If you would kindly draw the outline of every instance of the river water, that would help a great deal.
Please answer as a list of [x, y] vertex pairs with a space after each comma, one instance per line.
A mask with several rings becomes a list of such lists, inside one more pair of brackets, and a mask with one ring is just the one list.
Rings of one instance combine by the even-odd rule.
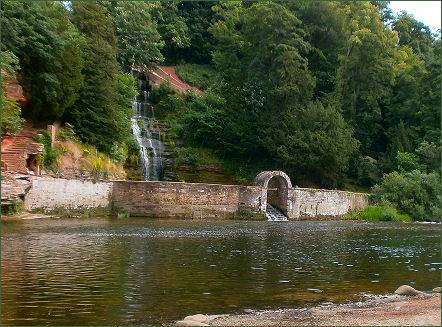
[[211, 314], [241, 312], [245, 309], [264, 309], [307, 306], [327, 301], [342, 302], [360, 299], [364, 293], [381, 294], [392, 292], [401, 284], [409, 284], [420, 290], [428, 291], [440, 284], [441, 265], [440, 226], [402, 223], [375, 223], [344, 221], [316, 222], [212, 222], [103, 218], [99, 219], [57, 219], [2, 223], [1, 255], [2, 275], [1, 285], [2, 297], [1, 322], [6, 325], [93, 325], [167, 323], [190, 314], [201, 313]]

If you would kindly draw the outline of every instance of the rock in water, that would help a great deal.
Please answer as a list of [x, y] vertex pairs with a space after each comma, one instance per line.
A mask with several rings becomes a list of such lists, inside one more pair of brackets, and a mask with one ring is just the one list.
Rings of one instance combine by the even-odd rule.
[[190, 320], [180, 320], [182, 321], [178, 321], [174, 324], [177, 326], [209, 326], [208, 324], [196, 321]]
[[421, 294], [423, 293], [419, 291], [408, 285], [403, 285], [399, 287], [394, 293], [398, 295], [413, 296], [415, 296]]
[[437, 293], [441, 293], [441, 287], [437, 287], [433, 289], [432, 292]]
[[206, 322], [206, 321], [208, 318], [208, 316], [203, 314], [194, 314], [196, 315], [187, 316], [182, 320], [188, 320], [200, 322]]

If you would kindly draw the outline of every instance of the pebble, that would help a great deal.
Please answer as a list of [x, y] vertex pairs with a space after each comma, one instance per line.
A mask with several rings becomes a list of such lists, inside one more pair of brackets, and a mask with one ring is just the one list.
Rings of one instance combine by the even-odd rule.
[[433, 289], [432, 292], [437, 293], [441, 293], [441, 287], [437, 287]]

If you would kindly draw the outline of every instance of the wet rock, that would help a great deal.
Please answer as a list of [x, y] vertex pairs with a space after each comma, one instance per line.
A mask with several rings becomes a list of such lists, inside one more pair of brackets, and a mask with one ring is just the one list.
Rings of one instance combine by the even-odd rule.
[[208, 316], [203, 314], [196, 314], [194, 315], [187, 316], [182, 320], [186, 321], [189, 320], [204, 323], [202, 322], [206, 322], [208, 318]]
[[398, 295], [413, 296], [415, 296], [421, 294], [423, 293], [419, 291], [408, 285], [403, 285], [399, 287], [394, 293]]
[[207, 324], [202, 322], [191, 320], [180, 320], [182, 321], [178, 321], [174, 324], [177, 326], [210, 326]]
[[441, 287], [437, 287], [433, 289], [432, 292], [437, 293], [441, 293]]

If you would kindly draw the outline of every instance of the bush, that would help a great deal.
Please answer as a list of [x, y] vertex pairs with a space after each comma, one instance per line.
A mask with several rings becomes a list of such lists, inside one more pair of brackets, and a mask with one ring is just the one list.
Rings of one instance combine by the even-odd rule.
[[2, 134], [7, 133], [14, 134], [18, 133], [21, 129], [24, 121], [21, 117], [21, 108], [17, 105], [15, 101], [8, 100], [2, 97], [1, 104], [1, 111], [0, 115], [1, 129]]
[[44, 169], [51, 171], [56, 171], [58, 168], [57, 160], [59, 155], [60, 155], [60, 151], [52, 147], [51, 137], [46, 130], [40, 130], [41, 136], [36, 137], [36, 141], [44, 145], [43, 153], [38, 157], [38, 161], [40, 165], [42, 165]]
[[372, 190], [372, 196], [373, 200], [380, 204], [389, 203], [400, 211], [409, 215], [418, 220], [440, 220], [442, 212], [441, 207], [441, 189], [442, 187], [439, 173], [423, 173], [417, 170], [413, 171], [404, 173], [394, 172], [385, 175], [380, 183], [374, 186]]
[[180, 148], [176, 148], [175, 151], [175, 159], [174, 163], [178, 166], [183, 165], [187, 165], [193, 167], [197, 166], [198, 162], [199, 162], [200, 154], [199, 150], [197, 148], [187, 147], [184, 147]]
[[126, 145], [127, 144], [122, 144], [115, 142], [114, 142], [111, 148], [110, 153], [110, 157], [115, 161], [118, 163], [123, 163], [126, 161], [128, 154], [128, 149]]
[[176, 72], [179, 77], [184, 81], [189, 84], [201, 90], [205, 90], [215, 83], [217, 74], [215, 70], [209, 65], [186, 64], [176, 66]]
[[64, 127], [60, 128], [57, 134], [58, 139], [62, 141], [73, 140], [78, 141], [78, 137], [76, 134], [72, 125], [66, 122]]
[[371, 205], [366, 208], [361, 212], [350, 215], [350, 219], [354, 219], [372, 221], [413, 221], [412, 217], [406, 214], [399, 213], [394, 207], [387, 205]]

